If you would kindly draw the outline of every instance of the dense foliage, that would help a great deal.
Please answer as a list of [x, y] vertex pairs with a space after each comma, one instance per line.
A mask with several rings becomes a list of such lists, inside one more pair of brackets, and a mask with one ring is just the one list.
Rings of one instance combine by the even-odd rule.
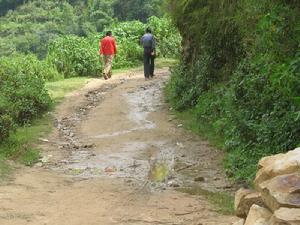
[[123, 21], [126, 20], [139, 20], [143, 22], [147, 22], [148, 18], [152, 16], [161, 16], [162, 14], [161, 6], [163, 2], [163, 0], [126, 0], [128, 1], [120, 0], [116, 0], [118, 1], [114, 1], [112, 6], [114, 11], [114, 15], [119, 19]]
[[14, 52], [30, 53], [36, 53], [41, 59], [47, 55], [48, 43], [60, 36], [67, 35], [76, 35], [86, 37], [102, 31], [108, 26], [117, 21], [115, 18], [122, 20], [139, 20], [146, 22], [150, 15], [161, 15], [159, 8], [162, 0], [133, 0], [124, 2], [123, 0], [38, 0], [26, 1], [12, 0], [0, 0], [0, 16], [5, 14], [0, 19], [0, 57], [9, 55]]
[[254, 0], [228, 1], [181, 0], [169, 2], [170, 12], [183, 37], [183, 44], [184, 54], [181, 65], [174, 69], [173, 75], [168, 90], [170, 100], [176, 109], [181, 110], [192, 109], [199, 125], [208, 124], [215, 133], [223, 137], [228, 154], [226, 162], [228, 173], [239, 180], [251, 180], [256, 169], [257, 161], [263, 156], [286, 151], [295, 148], [300, 142], [300, 48], [300, 6], [299, 1], [286, 1], [272, 0], [262, 1]]
[[44, 77], [50, 76], [53, 77], [57, 75], [57, 72], [38, 60], [35, 56], [31, 55], [26, 56], [24, 55], [12, 55], [14, 56], [1, 58], [0, 63], [0, 94], [1, 92], [0, 101], [0, 142], [6, 138], [16, 125], [22, 125], [27, 123], [49, 108], [51, 101], [49, 96], [44, 86]]
[[0, 17], [0, 57], [3, 56], [9, 55], [14, 52], [18, 52], [27, 53], [31, 52], [36, 54], [41, 58], [45, 57], [47, 50], [47, 43], [60, 35], [69, 34], [75, 34], [79, 32], [78, 25], [75, 16], [75, 11], [71, 5], [64, 1], [51, 1], [37, 0], [35, 1], [31, 1], [21, 6], [14, 11], [9, 11], [4, 17]]
[[12, 10], [16, 8], [18, 6], [26, 2], [25, 0], [0, 0], [0, 16], [3, 16], [8, 10]]
[[99, 57], [97, 53], [97, 48], [94, 48], [92, 44], [85, 38], [76, 36], [64, 36], [57, 39], [50, 44], [47, 59], [48, 62], [56, 67], [59, 73], [63, 74], [64, 78], [79, 76], [92, 76], [99, 75], [101, 71], [101, 66], [99, 62]]

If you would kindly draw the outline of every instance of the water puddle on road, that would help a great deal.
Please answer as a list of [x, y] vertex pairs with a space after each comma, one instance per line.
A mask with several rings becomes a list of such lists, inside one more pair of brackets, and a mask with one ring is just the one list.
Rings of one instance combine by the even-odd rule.
[[62, 168], [67, 175], [69, 175], [84, 178], [104, 177], [125, 178], [130, 178], [134, 180], [143, 181], [148, 180], [152, 182], [164, 182], [171, 173], [173, 169], [174, 161], [174, 156], [173, 149], [167, 143], [159, 142], [155, 143], [133, 142], [123, 144], [122, 148], [112, 151], [111, 147], [100, 152], [102, 153], [93, 154], [88, 151], [74, 151], [68, 161], [64, 161]]
[[[157, 141], [149, 139], [144, 141], [129, 141], [121, 143], [116, 139], [116, 143], [109, 146], [96, 146], [95, 149], [82, 150], [82, 149], [72, 151], [71, 156], [66, 160], [62, 160], [57, 169], [62, 171], [68, 175], [83, 178], [108, 177], [126, 178], [143, 182], [148, 181], [154, 183], [164, 183], [172, 173], [174, 165], [174, 146], [166, 141]], [[135, 124], [133, 128], [127, 130], [123, 130], [111, 133], [98, 135], [90, 138], [91, 140], [96, 139], [116, 138], [123, 135], [134, 132], [139, 132], [143, 130], [155, 129], [157, 125], [152, 121], [148, 119], [150, 113], [157, 111], [161, 105], [162, 87], [162, 82], [148, 84], [140, 87], [133, 91], [128, 92], [123, 95], [127, 101], [130, 110], [126, 117]]]
[[130, 92], [123, 95], [125, 98], [129, 107], [130, 111], [127, 116], [128, 119], [136, 124], [136, 126], [130, 129], [126, 130], [117, 131], [112, 133], [97, 135], [92, 138], [101, 139], [106, 138], [115, 137], [127, 134], [138, 131], [151, 129], [155, 129], [156, 125], [155, 122], [151, 121], [147, 119], [148, 115], [152, 112], [155, 112], [160, 105], [161, 99], [161, 88], [160, 84], [151, 85], [143, 86], [139, 87], [136, 91]]

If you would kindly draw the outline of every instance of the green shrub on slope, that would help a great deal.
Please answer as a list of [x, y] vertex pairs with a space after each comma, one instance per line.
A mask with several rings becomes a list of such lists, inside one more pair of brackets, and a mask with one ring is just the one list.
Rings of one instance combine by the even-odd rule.
[[199, 126], [208, 125], [215, 134], [223, 137], [225, 146], [228, 152], [226, 162], [226, 167], [229, 174], [239, 180], [251, 181], [255, 173], [258, 160], [264, 156], [287, 151], [298, 146], [300, 142], [300, 106], [299, 102], [300, 94], [300, 17], [299, 4], [295, 1], [279, 1], [275, 0], [261, 1], [256, 0], [226, 1], [183, 0], [183, 1], [170, 2], [171, 13], [183, 37], [184, 53], [180, 67], [175, 69], [168, 88], [169, 98], [176, 109], [183, 110], [193, 108]]
[[99, 62], [99, 57], [97, 48], [90, 43], [86, 38], [74, 36], [63, 36], [50, 43], [47, 61], [56, 66], [57, 70], [64, 75], [65, 78], [79, 76], [91, 76], [95, 75], [100, 74], [101, 70], [101, 66]]
[[29, 122], [40, 114], [48, 109], [51, 103], [51, 100], [44, 86], [44, 77], [48, 74], [43, 74], [39, 70], [40, 65], [36, 65], [42, 62], [37, 60], [35, 61], [33, 56], [16, 55], [9, 57], [4, 57], [0, 59], [0, 91], [1, 95], [0, 102], [0, 141], [3, 141], [16, 124], [22, 125]]

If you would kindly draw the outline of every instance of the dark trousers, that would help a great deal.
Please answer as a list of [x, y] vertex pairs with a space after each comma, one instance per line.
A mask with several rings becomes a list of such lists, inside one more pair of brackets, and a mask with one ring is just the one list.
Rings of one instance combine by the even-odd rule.
[[144, 51], [144, 74], [145, 78], [153, 77], [154, 73], [154, 62], [155, 56], [151, 55], [152, 51], [152, 49], [149, 49], [145, 48]]

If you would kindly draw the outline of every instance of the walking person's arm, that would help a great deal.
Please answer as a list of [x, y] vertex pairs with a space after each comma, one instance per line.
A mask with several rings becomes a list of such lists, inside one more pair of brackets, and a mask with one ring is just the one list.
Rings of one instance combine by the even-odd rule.
[[114, 38], [113, 45], [114, 51], [114, 55], [118, 54], [117, 53], [117, 49], [116, 40]]
[[156, 52], [156, 41], [154, 35], [152, 38], [152, 48], [151, 46], [152, 50], [151, 55], [155, 56]]
[[99, 42], [100, 55], [103, 55], [103, 44], [101, 39]]
[[156, 41], [154, 35], [152, 38], [152, 49], [154, 49], [155, 51], [156, 47]]

